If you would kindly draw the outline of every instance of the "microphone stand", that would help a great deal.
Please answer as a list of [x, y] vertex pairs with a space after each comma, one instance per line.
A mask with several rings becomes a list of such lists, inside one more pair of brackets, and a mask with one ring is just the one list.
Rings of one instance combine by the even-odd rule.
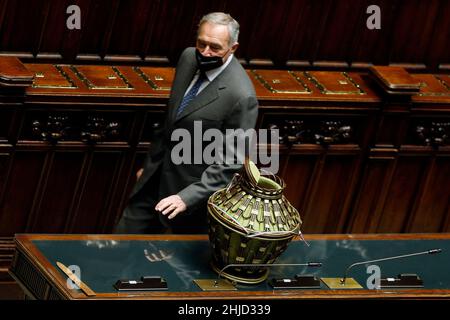
[[430, 254], [434, 254], [439, 253], [443, 250], [439, 249], [432, 249], [427, 251], [421, 252], [408, 254], [390, 257], [377, 259], [373, 260], [358, 262], [354, 263], [347, 268], [345, 272], [344, 276], [340, 281], [340, 283], [344, 285], [347, 278], [348, 273], [352, 267], [353, 268], [354, 266], [361, 265], [371, 263], [384, 261], [397, 259], [404, 258], [421, 255]]

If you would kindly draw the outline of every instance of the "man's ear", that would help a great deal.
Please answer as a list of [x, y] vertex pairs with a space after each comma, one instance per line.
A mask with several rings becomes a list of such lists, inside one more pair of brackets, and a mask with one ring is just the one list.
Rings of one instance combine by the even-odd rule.
[[237, 49], [239, 45], [239, 43], [237, 42], [232, 45], [234, 46], [232, 46], [230, 51], [232, 52], [230, 53], [234, 53]]

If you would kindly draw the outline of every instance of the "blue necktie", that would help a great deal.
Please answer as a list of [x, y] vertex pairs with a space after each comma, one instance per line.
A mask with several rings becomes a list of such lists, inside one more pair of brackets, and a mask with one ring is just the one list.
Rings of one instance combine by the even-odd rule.
[[189, 91], [184, 97], [177, 111], [177, 118], [189, 104], [196, 96], [200, 87], [205, 80], [207, 79], [205, 74], [204, 72], [200, 72], [200, 74], [197, 80]]

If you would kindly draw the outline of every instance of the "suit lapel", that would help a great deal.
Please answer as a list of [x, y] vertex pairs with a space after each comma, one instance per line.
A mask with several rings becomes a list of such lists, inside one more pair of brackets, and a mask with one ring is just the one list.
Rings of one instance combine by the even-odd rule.
[[224, 86], [219, 85], [217, 77], [213, 82], [209, 83], [207, 87], [198, 94], [192, 101], [175, 120], [174, 122], [178, 121], [190, 114], [202, 108], [217, 99], [219, 96], [218, 90]]

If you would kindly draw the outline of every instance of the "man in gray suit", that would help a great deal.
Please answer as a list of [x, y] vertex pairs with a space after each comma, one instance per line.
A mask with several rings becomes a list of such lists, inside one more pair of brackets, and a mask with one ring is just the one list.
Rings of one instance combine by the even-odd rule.
[[[210, 195], [217, 190], [226, 186], [242, 165], [238, 163], [220, 163], [208, 164], [203, 161], [190, 161], [175, 164], [172, 152], [177, 143], [173, 139], [173, 133], [182, 130], [194, 137], [200, 123], [202, 130], [218, 129], [225, 135], [226, 129], [240, 129], [247, 130], [255, 127], [258, 110], [258, 104], [253, 86], [245, 71], [233, 55], [238, 46], [239, 25], [230, 15], [218, 12], [206, 15], [200, 21], [197, 35], [196, 48], [188, 48], [183, 51], [178, 63], [168, 105], [168, 112], [165, 124], [159, 132], [155, 133], [153, 141], [143, 167], [138, 173], [138, 180], [130, 196], [129, 203], [116, 229], [116, 233], [202, 233], [207, 231], [206, 216], [207, 211], [206, 202]], [[191, 157], [199, 157], [198, 149], [192, 148]], [[201, 140], [203, 152], [206, 143]], [[192, 144], [199, 143], [191, 138]]]

